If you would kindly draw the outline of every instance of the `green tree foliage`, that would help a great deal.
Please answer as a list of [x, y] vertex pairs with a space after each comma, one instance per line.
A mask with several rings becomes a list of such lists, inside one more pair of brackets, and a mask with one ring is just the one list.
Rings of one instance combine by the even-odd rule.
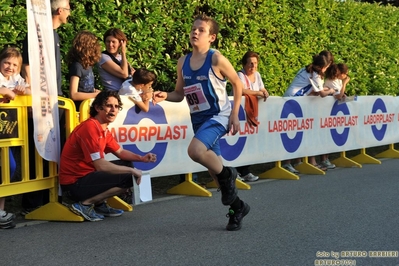
[[383, 5], [388, 5], [399, 6], [399, 0], [358, 0], [358, 2], [376, 3]]
[[[72, 38], [79, 30], [90, 30], [102, 40], [102, 35], [108, 28], [115, 27], [122, 29], [128, 37], [128, 58], [133, 67], [146, 67], [155, 71], [160, 78], [156, 89], [173, 90], [176, 77], [176, 63], [178, 58], [190, 51], [188, 36], [194, 16], [203, 11], [216, 19], [220, 25], [220, 32], [215, 48], [219, 49], [232, 63], [237, 70], [241, 68], [240, 59], [246, 51], [253, 50], [259, 53], [261, 58], [259, 70], [270, 93], [274, 95], [282, 95], [299, 69], [310, 63], [313, 55], [327, 49], [332, 51], [337, 62], [345, 62], [350, 68], [351, 81], [347, 88], [348, 94], [369, 95], [385, 94], [398, 95], [398, 30], [399, 13], [396, 7], [352, 1], [322, 0], [249, 0], [237, 1], [215, 0], [115, 0], [109, 1], [91, 0], [71, 1], [72, 13], [68, 24], [62, 26], [58, 31], [61, 37], [62, 53], [64, 57], [70, 47]], [[0, 45], [14, 43], [19, 46], [26, 33], [26, 18], [25, 1], [15, 0], [0, 0], [0, 17], [3, 36], [0, 40]], [[67, 64], [63, 62], [63, 74], [67, 75]], [[64, 79], [64, 91], [67, 91], [67, 83]]]

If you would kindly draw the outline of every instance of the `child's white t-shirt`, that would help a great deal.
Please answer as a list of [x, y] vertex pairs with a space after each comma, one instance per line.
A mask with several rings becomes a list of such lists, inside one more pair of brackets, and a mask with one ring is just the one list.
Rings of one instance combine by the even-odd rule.
[[136, 101], [141, 102], [142, 100], [140, 94], [142, 94], [142, 90], [137, 90], [131, 83], [132, 80], [130, 79], [123, 82], [119, 91], [119, 95], [127, 95], [134, 99]]
[[321, 77], [315, 72], [311, 73], [307, 73], [306, 68], [303, 68], [299, 70], [294, 79], [286, 91], [283, 96], [284, 97], [303, 96], [308, 95], [313, 91], [317, 92], [323, 89], [323, 81]]
[[324, 83], [324, 87], [328, 87], [330, 89], [334, 89], [335, 92], [334, 95], [340, 94], [343, 85], [342, 84], [342, 80], [340, 79], [326, 79]]
[[14, 89], [16, 85], [26, 85], [25, 82], [25, 80], [19, 75], [21, 74], [15, 74], [8, 79], [8, 80], [4, 77], [2, 73], [0, 73], [0, 85], [1, 87], [5, 87], [10, 89]]

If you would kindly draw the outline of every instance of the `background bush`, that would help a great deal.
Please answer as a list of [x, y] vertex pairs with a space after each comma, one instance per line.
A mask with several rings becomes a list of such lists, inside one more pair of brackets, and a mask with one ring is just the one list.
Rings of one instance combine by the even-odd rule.
[[[72, 12], [69, 23], [58, 29], [61, 39], [62, 53], [65, 57], [75, 33], [81, 30], [88, 30], [94, 33], [102, 40], [103, 33], [110, 27], [117, 27], [123, 30], [128, 37], [128, 58], [133, 67], [146, 67], [155, 71], [160, 78], [156, 89], [173, 90], [176, 77], [176, 62], [179, 57], [190, 51], [188, 36], [194, 16], [203, 11], [218, 21], [221, 29], [216, 46], [231, 62], [237, 70], [241, 68], [240, 59], [247, 50], [254, 50], [261, 55], [259, 70], [270, 93], [274, 95], [282, 95], [299, 69], [310, 63], [313, 55], [325, 49], [332, 51], [337, 62], [345, 62], [350, 68], [351, 81], [347, 89], [349, 94], [367, 95], [372, 94], [398, 95], [398, 66], [399, 42], [398, 25], [399, 15], [396, 7], [350, 1], [343, 2], [334, 0], [265, 0], [261, 1], [253, 0], [232, 1], [222, 0], [115, 0], [109, 1], [89, 0], [71, 1]], [[0, 25], [3, 36], [0, 40], [0, 45], [9, 44], [21, 45], [27, 29], [25, 1], [15, 0], [0, 0]], [[64, 78], [67, 73], [67, 66], [64, 61], [63, 68]], [[64, 80], [63, 91], [68, 92], [68, 84]]]

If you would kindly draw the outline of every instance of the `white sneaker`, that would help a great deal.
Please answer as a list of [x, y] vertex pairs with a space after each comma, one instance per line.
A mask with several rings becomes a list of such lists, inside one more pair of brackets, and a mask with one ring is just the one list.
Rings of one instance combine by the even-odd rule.
[[282, 167], [290, 172], [295, 174], [299, 174], [299, 171], [294, 168], [289, 162], [288, 164], [286, 164], [282, 165]]
[[244, 180], [240, 175], [239, 173], [236, 179], [240, 181], [244, 181]]
[[8, 213], [5, 211], [0, 209], [0, 225], [4, 225], [8, 224], [14, 220], [15, 219], [15, 215], [12, 213]]
[[243, 180], [249, 182], [253, 182], [258, 180], [259, 178], [259, 177], [254, 175], [251, 173], [248, 174], [242, 177]]
[[330, 159], [326, 159], [326, 160], [321, 162], [322, 165], [328, 169], [334, 169], [336, 167], [334, 163], [333, 165], [329, 160]]

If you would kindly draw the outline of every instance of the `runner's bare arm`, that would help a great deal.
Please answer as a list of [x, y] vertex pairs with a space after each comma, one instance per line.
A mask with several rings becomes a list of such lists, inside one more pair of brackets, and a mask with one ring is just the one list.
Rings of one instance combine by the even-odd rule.
[[172, 92], [168, 92], [158, 91], [154, 92], [153, 99], [154, 102], [157, 103], [162, 101], [165, 100], [173, 102], [181, 102], [184, 98], [184, 92], [183, 88], [184, 86], [184, 82], [182, 74], [182, 67], [185, 59], [185, 55], [178, 60], [177, 69], [177, 82], [176, 80], [175, 90]]

